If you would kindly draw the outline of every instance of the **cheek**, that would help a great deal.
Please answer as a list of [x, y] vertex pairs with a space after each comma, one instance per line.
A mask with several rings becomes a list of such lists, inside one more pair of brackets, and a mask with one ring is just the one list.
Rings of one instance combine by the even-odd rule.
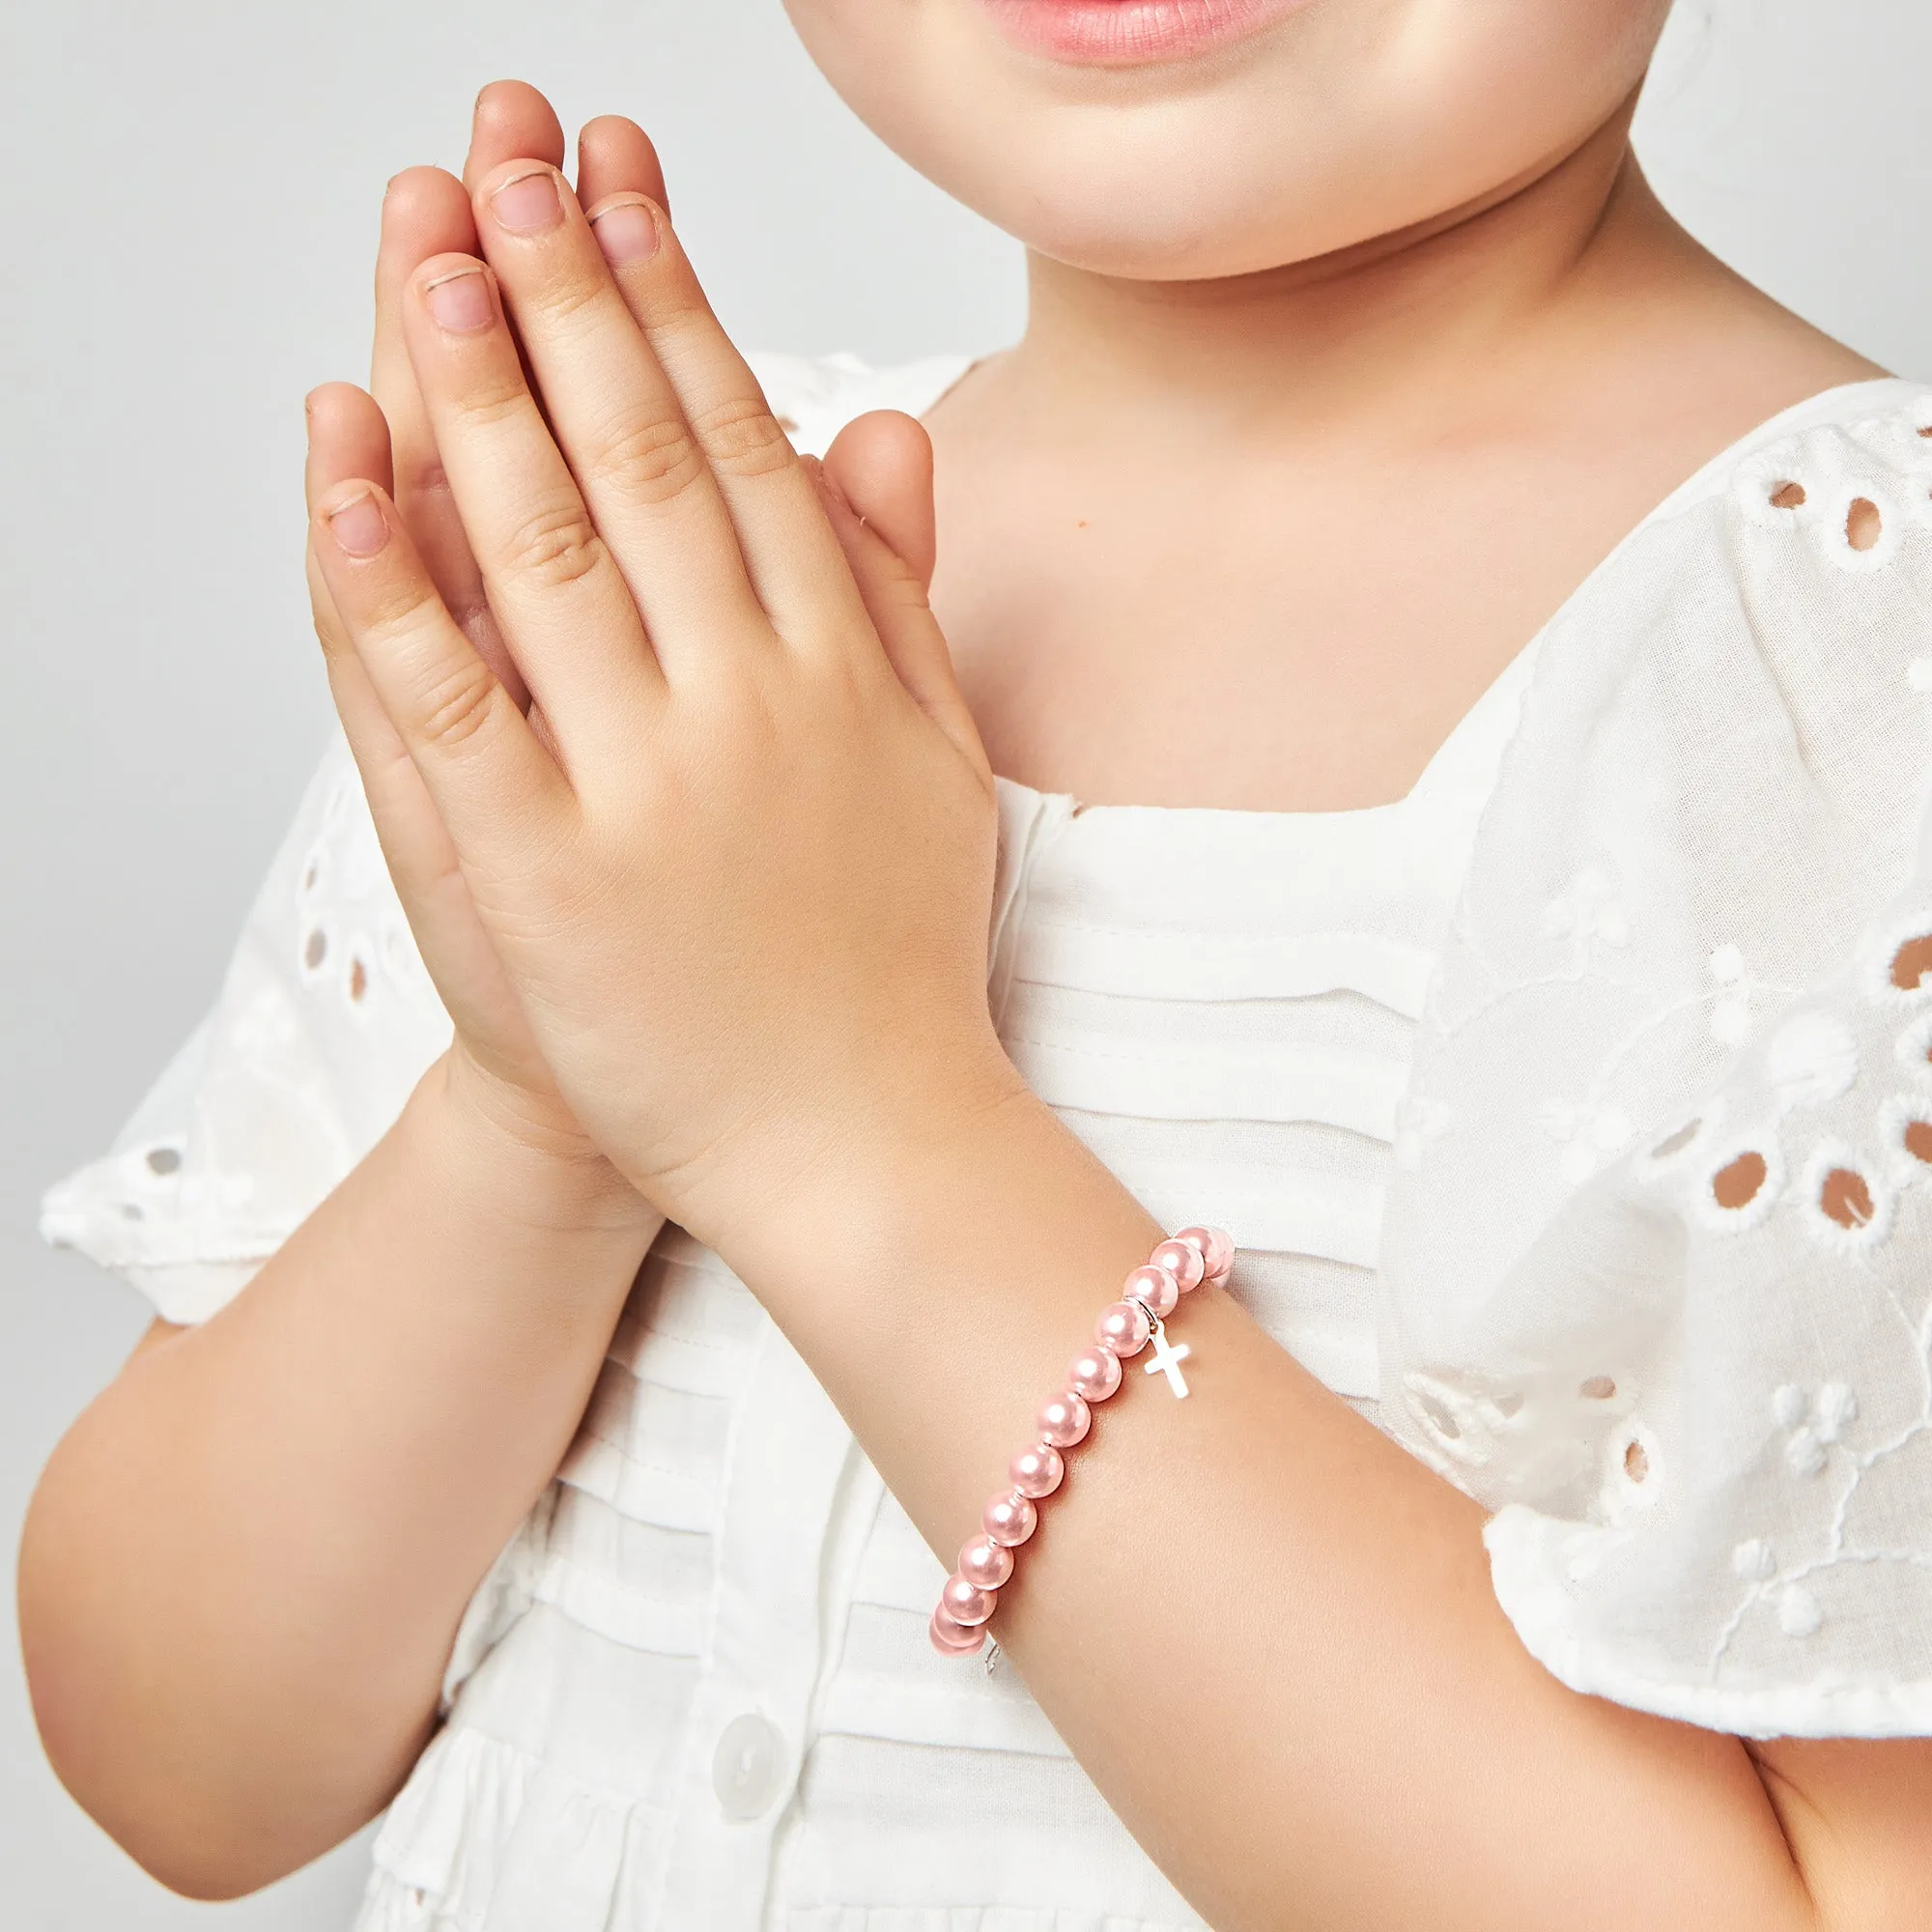
[[1080, 268], [1148, 279], [1229, 275], [1302, 260], [1400, 230], [1491, 195], [1581, 142], [1637, 87], [1670, 0], [1324, 0], [1213, 68], [1101, 78], [1017, 60], [989, 32], [975, 0], [785, 0], [809, 51], [850, 106], [911, 165], [1030, 246]]

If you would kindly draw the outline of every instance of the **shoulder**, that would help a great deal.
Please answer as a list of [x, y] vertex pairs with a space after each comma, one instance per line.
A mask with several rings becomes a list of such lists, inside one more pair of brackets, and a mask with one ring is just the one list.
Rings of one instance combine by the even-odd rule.
[[1761, 783], [1766, 746], [1790, 748], [1793, 780], [1872, 797], [1878, 772], [1889, 769], [1900, 803], [1916, 810], [1927, 738], [1926, 696], [1932, 693], [1932, 385], [1889, 378], [1837, 386], [1779, 413], [1714, 459], [1646, 518], [1549, 626], [1530, 708], [1568, 719], [1582, 742], [1618, 719], [1676, 751], [1673, 765], [1714, 774], [1747, 764]]
[[775, 412], [801, 453], [821, 454], [846, 423], [873, 410], [894, 409], [921, 417], [972, 367], [973, 358], [964, 355], [935, 355], [896, 364], [873, 365], [846, 353], [815, 357], [770, 352], [749, 352], [747, 356]]
[[1804, 580], [1849, 588], [1860, 580], [1925, 582], [1932, 574], [1932, 385], [1891, 377], [1837, 386], [1779, 413], [1717, 457], [1655, 511], [1636, 533], [1656, 554], [1683, 554], [1748, 584], [1776, 576], [1789, 587]]

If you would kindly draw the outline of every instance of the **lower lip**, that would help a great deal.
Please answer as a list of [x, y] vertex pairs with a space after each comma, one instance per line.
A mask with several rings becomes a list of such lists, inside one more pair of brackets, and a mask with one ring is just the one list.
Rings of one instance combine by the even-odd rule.
[[1312, 0], [980, 0], [1004, 35], [1027, 50], [1068, 64], [1116, 67], [1145, 66], [1185, 60], [1242, 40], [1310, 4]]

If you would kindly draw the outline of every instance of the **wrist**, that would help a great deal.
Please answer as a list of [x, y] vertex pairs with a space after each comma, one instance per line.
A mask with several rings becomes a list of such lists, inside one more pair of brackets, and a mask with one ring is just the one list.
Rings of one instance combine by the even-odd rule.
[[753, 1212], [737, 1217], [711, 1242], [788, 1327], [791, 1311], [855, 1309], [906, 1270], [929, 1270], [940, 1257], [962, 1273], [956, 1289], [975, 1299], [983, 1289], [989, 1312], [1033, 1280], [1110, 1282], [1140, 1262], [1164, 1232], [1115, 1177], [1029, 1088], [1000, 1051], [997, 1067], [955, 1068], [946, 1081], [874, 1111], [863, 1129], [845, 1133], [783, 1184], [769, 1186]]
[[561, 1108], [515, 1088], [479, 1066], [458, 1045], [430, 1067], [407, 1103], [406, 1122], [422, 1139], [438, 1169], [475, 1202], [479, 1211], [532, 1231], [579, 1234], [599, 1233], [646, 1245], [664, 1220]]

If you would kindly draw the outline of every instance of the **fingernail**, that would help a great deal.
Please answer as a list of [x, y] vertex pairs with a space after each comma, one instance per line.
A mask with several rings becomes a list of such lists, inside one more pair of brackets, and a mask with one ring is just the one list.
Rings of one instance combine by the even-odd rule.
[[533, 171], [507, 182], [494, 191], [490, 199], [497, 223], [510, 232], [521, 234], [535, 233], [554, 227], [562, 220], [563, 208], [554, 177], [548, 169]]
[[644, 259], [655, 253], [659, 245], [659, 235], [655, 215], [647, 203], [636, 201], [614, 204], [598, 213], [592, 220], [592, 231], [608, 262], [617, 265]]
[[425, 298], [433, 318], [443, 329], [459, 333], [475, 332], [495, 321], [495, 308], [481, 267], [471, 266], [454, 270], [425, 287]]
[[380, 504], [372, 495], [365, 493], [338, 509], [327, 513], [327, 520], [331, 533], [339, 548], [352, 557], [364, 558], [375, 555], [386, 545], [389, 535], [388, 524]]

